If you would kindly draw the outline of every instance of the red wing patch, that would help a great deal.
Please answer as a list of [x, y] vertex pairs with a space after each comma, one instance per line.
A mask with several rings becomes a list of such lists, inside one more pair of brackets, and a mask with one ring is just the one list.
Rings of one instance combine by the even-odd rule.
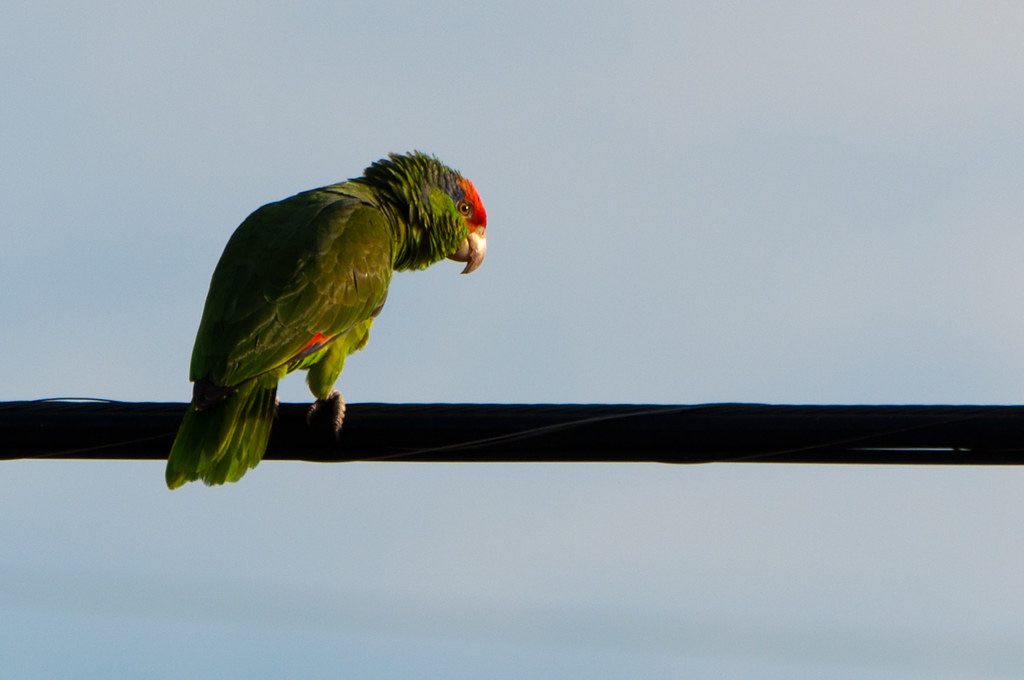
[[329, 339], [319, 332], [311, 339], [299, 350], [298, 355], [302, 355], [310, 353], [310, 350], [318, 349], [321, 345], [325, 344]]
[[337, 336], [328, 337], [318, 332], [295, 354], [285, 363], [293, 368], [288, 368], [292, 371], [297, 364], [302, 360], [320, 350]]

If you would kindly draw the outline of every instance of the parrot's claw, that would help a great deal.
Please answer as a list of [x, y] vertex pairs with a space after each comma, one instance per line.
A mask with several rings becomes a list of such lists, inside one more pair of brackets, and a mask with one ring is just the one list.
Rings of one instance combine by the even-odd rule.
[[322, 412], [324, 417], [329, 418], [329, 422], [334, 434], [335, 438], [339, 437], [344, 419], [346, 407], [344, 400], [340, 392], [333, 389], [326, 399], [318, 399], [311, 405], [307, 413], [307, 424], [312, 424], [315, 418]]

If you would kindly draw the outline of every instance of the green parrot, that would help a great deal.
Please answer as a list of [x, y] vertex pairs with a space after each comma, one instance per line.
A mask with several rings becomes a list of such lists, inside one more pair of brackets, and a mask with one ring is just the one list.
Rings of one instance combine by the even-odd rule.
[[172, 489], [198, 479], [209, 485], [238, 480], [264, 456], [277, 404], [276, 391], [280, 378], [297, 369], [307, 369], [307, 383], [316, 400], [310, 410], [310, 419], [319, 409], [330, 409], [336, 434], [344, 417], [344, 401], [333, 387], [349, 355], [365, 346], [372, 323], [383, 307], [393, 271], [422, 269], [445, 258], [467, 263], [462, 273], [472, 272], [482, 263], [486, 250], [486, 213], [475, 187], [466, 178], [431, 156], [417, 152], [391, 155], [374, 163], [359, 178], [309, 191], [261, 207], [245, 219], [230, 238], [215, 269], [191, 357], [193, 396], [168, 457], [165, 482]]

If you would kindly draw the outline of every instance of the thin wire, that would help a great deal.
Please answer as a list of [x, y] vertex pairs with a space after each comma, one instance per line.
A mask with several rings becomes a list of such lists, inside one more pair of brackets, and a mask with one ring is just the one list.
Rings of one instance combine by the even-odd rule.
[[170, 439], [175, 433], [169, 432], [144, 437], [100, 444], [94, 446], [71, 449], [63, 449], [56, 451], [43, 453], [27, 456], [23, 456], [21, 460], [28, 460], [62, 458], [74, 456], [78, 454], [88, 453], [108, 449], [114, 449], [125, 446], [155, 441], [162, 439]]
[[122, 400], [118, 400], [106, 398], [92, 397], [46, 397], [27, 401], [30, 403], [43, 403], [58, 402], [81, 403], [99, 403], [122, 404], [130, 403]]
[[545, 433], [555, 432], [583, 425], [625, 419], [654, 414], [668, 414], [697, 409], [706, 408], [711, 404], [690, 405], [671, 407], [654, 407], [622, 414], [609, 414], [576, 419], [505, 434], [431, 447], [418, 448], [399, 453], [368, 457], [353, 458], [346, 462], [370, 462], [401, 459], [446, 451], [456, 451], [468, 448], [482, 448], [508, 442], [532, 439]]
[[[901, 433], [932, 428], [977, 419], [981, 414], [976, 413], [969, 416], [947, 419], [942, 421], [885, 430], [854, 437], [798, 447], [767, 452], [760, 452], [747, 455], [733, 456], [726, 459], [718, 459], [722, 462], [743, 462], [776, 457], [784, 455], [825, 449], [846, 445]], [[928, 447], [928, 450], [939, 451], [972, 451], [970, 447]], [[897, 447], [896, 450], [906, 451], [908, 447]], [[869, 446], [858, 450], [870, 450]]]
[[[154, 441], [164, 438], [169, 438], [174, 433], [160, 433], [162, 434], [99, 444], [94, 446], [60, 450], [21, 457], [21, 460], [41, 460], [59, 458], [108, 449]], [[108, 398], [94, 397], [45, 397], [36, 399], [28, 400], [28, 403], [92, 403], [115, 404], [129, 404], [130, 402]]]

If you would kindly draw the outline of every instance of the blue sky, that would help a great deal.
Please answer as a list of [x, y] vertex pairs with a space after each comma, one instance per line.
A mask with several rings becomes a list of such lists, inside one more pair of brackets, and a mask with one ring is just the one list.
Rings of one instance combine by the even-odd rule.
[[[454, 262], [397, 277], [367, 349], [350, 361], [339, 384], [349, 402], [521, 402], [1020, 403], [1024, 387], [1021, 187], [1024, 183], [1024, 11], [1011, 3], [517, 3], [204, 3], [8, 3], [0, 21], [0, 225], [5, 400], [76, 396], [184, 402], [191, 346], [212, 268], [235, 225], [260, 204], [353, 176], [386, 152], [419, 149], [436, 154], [475, 181], [489, 212], [488, 257], [479, 271], [461, 278]], [[19, 677], [218, 677], [549, 678], [659, 677], [1019, 678], [1024, 597], [1024, 473], [1015, 469], [877, 468], [797, 466], [262, 464], [236, 486], [166, 491], [159, 462], [24, 461], [0, 465], [0, 618], [0, 665]], [[281, 385], [284, 401], [309, 400], [300, 377]]]

